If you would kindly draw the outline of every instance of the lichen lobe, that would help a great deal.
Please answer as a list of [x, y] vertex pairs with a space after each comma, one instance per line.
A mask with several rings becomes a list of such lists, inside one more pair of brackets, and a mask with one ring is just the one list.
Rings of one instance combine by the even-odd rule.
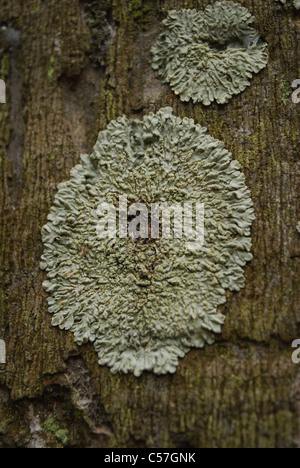
[[219, 104], [225, 104], [235, 95], [239, 94], [247, 88], [254, 73], [258, 73], [267, 65], [268, 57], [266, 50], [267, 44], [263, 42], [255, 29], [250, 26], [255, 21], [248, 10], [239, 4], [229, 1], [223, 1], [207, 7], [204, 11], [190, 10], [170, 11], [166, 20], [163, 21], [163, 30], [152, 50], [153, 58], [152, 65], [164, 82], [169, 83], [175, 93], [184, 101], [201, 102], [208, 107], [214, 100]]
[[[252, 259], [250, 229], [255, 218], [252, 200], [239, 164], [225, 148], [223, 143], [209, 136], [203, 128], [187, 118], [181, 119], [174, 116], [169, 107], [138, 121], [123, 117], [111, 123], [105, 132], [101, 132], [91, 156], [82, 155], [82, 163], [71, 170], [71, 180], [60, 185], [46, 225], [42, 231], [44, 250], [40, 267], [47, 271], [48, 279], [43, 286], [49, 294], [49, 311], [53, 316], [52, 324], [73, 333], [78, 344], [93, 342], [99, 357], [99, 364], [109, 366], [113, 372], [133, 373], [139, 377], [143, 371], [152, 371], [157, 374], [174, 373], [179, 361], [192, 347], [200, 348], [215, 341], [215, 335], [221, 332], [225, 318], [217, 308], [226, 302], [226, 289], [239, 292], [245, 285], [244, 266]], [[131, 202], [181, 204], [188, 202], [201, 203], [205, 205], [205, 245], [199, 250], [188, 250], [182, 239], [159, 239], [143, 242], [133, 239], [99, 239], [97, 235], [98, 216], [97, 211], [100, 202], [116, 203], [120, 195], [126, 195]]]
[[[300, 10], [300, 0], [292, 0], [293, 6], [298, 10]], [[283, 4], [285, 5], [287, 2], [287, 0], [274, 0], [278, 2], [279, 1]]]

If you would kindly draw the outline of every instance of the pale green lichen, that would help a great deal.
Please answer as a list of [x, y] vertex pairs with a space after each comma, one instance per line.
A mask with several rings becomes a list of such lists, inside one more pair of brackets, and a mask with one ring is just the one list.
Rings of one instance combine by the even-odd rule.
[[174, 92], [179, 95], [182, 101], [201, 102], [205, 105], [209, 105], [214, 101], [220, 104], [227, 103], [231, 98], [245, 90], [249, 85], [253, 74], [261, 71], [266, 65], [268, 61], [268, 55], [266, 51], [267, 44], [262, 41], [258, 33], [250, 26], [254, 19], [246, 8], [230, 1], [223, 1], [207, 7], [204, 11], [190, 10], [170, 11], [166, 20], [163, 21], [163, 30], [157, 42], [152, 48], [153, 60], [153, 68], [157, 71], [164, 82], [169, 83]]
[[[299, 10], [300, 8], [300, 0], [292, 0], [292, 2], [295, 8]], [[287, 2], [287, 0], [276, 0], [274, 0], [278, 2], [279, 1], [283, 4], [286, 4]]]
[[300, 222], [299, 222], [296, 228], [298, 233], [300, 234]]
[[60, 429], [59, 424], [54, 418], [48, 418], [43, 424], [43, 428], [48, 432], [49, 432], [53, 433], [58, 441], [65, 445], [67, 444], [69, 435], [69, 431], [66, 429]]
[[[48, 272], [48, 278], [43, 287], [52, 295], [48, 300], [50, 312], [53, 316], [53, 325], [73, 332], [77, 343], [93, 342], [99, 357], [99, 364], [111, 366], [113, 372], [133, 372], [137, 377], [146, 370], [161, 374], [175, 371], [179, 360], [193, 347], [201, 348], [206, 343], [213, 344], [216, 333], [220, 333], [225, 317], [216, 309], [226, 302], [226, 289], [238, 291], [245, 286], [244, 266], [252, 259], [250, 229], [255, 218], [252, 200], [239, 164], [225, 148], [223, 143], [207, 135], [206, 130], [189, 119], [181, 119], [174, 116], [171, 108], [164, 108], [140, 121], [121, 118], [109, 124], [107, 131], [101, 132], [91, 156], [82, 155], [82, 164], [71, 170], [71, 181], [61, 184], [42, 235], [45, 248], [40, 267]], [[126, 195], [131, 202], [181, 204], [190, 201], [203, 203], [205, 207], [205, 245], [200, 250], [188, 251], [182, 239], [111, 239], [100, 240], [97, 235], [98, 216], [97, 211], [100, 202], [117, 203], [120, 195]]]

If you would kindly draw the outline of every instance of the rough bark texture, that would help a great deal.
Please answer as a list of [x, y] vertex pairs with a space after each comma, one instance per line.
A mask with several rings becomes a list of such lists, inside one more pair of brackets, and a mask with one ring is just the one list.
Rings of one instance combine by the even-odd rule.
[[[256, 27], [269, 44], [270, 60], [267, 68], [253, 79], [251, 87], [225, 106], [183, 104], [157, 77], [150, 66], [150, 48], [157, 36], [160, 22], [171, 8], [192, 7], [202, 8], [212, 1], [204, 0], [0, 0], [1, 25], [8, 28], [0, 33], [0, 78], [7, 80], [8, 103], [0, 106], [0, 334], [7, 344], [7, 363], [0, 374], [0, 447], [279, 447], [300, 447], [300, 371], [291, 360], [293, 340], [300, 337], [299, 277], [300, 237], [295, 228], [299, 220], [299, 159], [297, 147], [299, 139], [299, 107], [292, 103], [290, 84], [299, 76], [299, 14], [290, 4], [284, 6], [271, 0], [240, 0], [256, 17]], [[91, 151], [99, 130], [104, 129], [109, 121], [123, 114], [139, 118], [163, 106], [172, 106], [176, 115], [193, 117], [197, 122], [207, 127], [211, 135], [222, 140], [241, 163], [254, 199], [257, 218], [253, 228], [254, 260], [246, 269], [247, 287], [238, 294], [229, 294], [226, 306], [222, 309], [227, 319], [222, 335], [214, 346], [192, 351], [181, 362], [176, 374], [160, 377], [145, 373], [139, 380], [132, 376], [112, 376], [108, 369], [99, 367], [93, 346], [76, 347], [72, 335], [52, 327], [42, 286], [45, 275], [38, 269], [42, 248], [40, 230], [45, 223], [58, 183], [68, 179], [70, 170], [79, 160], [80, 153]]]

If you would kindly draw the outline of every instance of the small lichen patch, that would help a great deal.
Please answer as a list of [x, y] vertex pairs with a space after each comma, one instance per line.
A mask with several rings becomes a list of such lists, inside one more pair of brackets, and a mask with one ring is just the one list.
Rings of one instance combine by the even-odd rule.
[[[293, 6], [297, 9], [299, 10], [300, 8], [300, 0], [292, 0]], [[287, 2], [287, 0], [276, 0], [274, 0], [278, 2], [279, 1], [283, 4], [286, 4]]]
[[51, 432], [55, 434], [59, 429], [59, 425], [57, 421], [53, 418], [48, 418], [43, 424], [43, 426], [46, 431]]
[[296, 228], [297, 231], [300, 235], [300, 222], [299, 222]]
[[266, 50], [267, 44], [263, 42], [256, 30], [251, 27], [254, 19], [248, 10], [239, 4], [229, 1], [223, 1], [207, 7], [204, 11], [190, 10], [170, 11], [166, 20], [163, 21], [163, 30], [157, 42], [152, 48], [153, 60], [152, 65], [164, 82], [169, 83], [175, 93], [184, 101], [200, 102], [208, 106], [214, 101], [220, 104], [226, 104], [233, 96], [242, 92], [250, 85], [250, 81], [254, 73], [258, 73], [267, 65], [268, 57]]
[[59, 429], [56, 433], [55, 435], [58, 441], [65, 445], [67, 444], [69, 435], [69, 431], [66, 429]]
[[[60, 185], [46, 225], [42, 231], [44, 250], [40, 265], [49, 275], [44, 287], [49, 294], [49, 311], [53, 316], [53, 325], [73, 332], [78, 345], [92, 341], [99, 356], [99, 364], [111, 367], [112, 372], [131, 372], [138, 376], [145, 370], [161, 374], [176, 372], [178, 361], [193, 347], [200, 348], [215, 341], [215, 334], [220, 333], [225, 318], [217, 308], [226, 302], [226, 290], [239, 291], [245, 286], [244, 267], [252, 259], [250, 229], [255, 218], [252, 200], [239, 164], [225, 148], [223, 143], [207, 135], [206, 130], [189, 119], [181, 119], [174, 116], [171, 108], [163, 108], [156, 114], [150, 114], [141, 121], [128, 119], [124, 117], [110, 123], [106, 131], [100, 133], [91, 156], [82, 156], [82, 162], [71, 171], [71, 180]], [[147, 239], [120, 238], [100, 239], [97, 232], [99, 217], [97, 209], [101, 202], [117, 205], [119, 197], [125, 195], [132, 203], [180, 205], [190, 202], [202, 204], [205, 208], [205, 244], [200, 249], [188, 250], [184, 239], [163, 237]]]

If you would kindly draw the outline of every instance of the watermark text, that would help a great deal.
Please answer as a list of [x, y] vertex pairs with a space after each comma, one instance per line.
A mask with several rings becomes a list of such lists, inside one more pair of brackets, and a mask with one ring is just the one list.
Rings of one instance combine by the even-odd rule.
[[298, 80], [294, 80], [294, 82], [292, 84], [292, 88], [297, 88], [296, 91], [293, 92], [292, 96], [292, 100], [294, 104], [299, 104], [300, 102], [300, 97], [298, 97], [300, 94], [300, 79], [296, 79]]
[[6, 85], [4, 81], [2, 80], [0, 80], [0, 102], [1, 104], [5, 104], [6, 102]]
[[187, 250], [198, 250], [203, 247], [205, 240], [205, 209], [204, 204], [200, 203], [186, 202], [182, 205], [178, 202], [171, 205], [164, 203], [152, 203], [148, 205], [141, 203], [135, 203], [129, 206], [127, 196], [119, 196], [119, 206], [117, 207], [110, 203], [101, 203], [98, 207], [97, 214], [100, 219], [97, 225], [97, 234], [100, 239], [113, 239], [118, 237], [122, 239], [130, 238], [135, 239], [185, 239]]
[[6, 344], [5, 344], [4, 340], [0, 339], [0, 364], [6, 364]]

